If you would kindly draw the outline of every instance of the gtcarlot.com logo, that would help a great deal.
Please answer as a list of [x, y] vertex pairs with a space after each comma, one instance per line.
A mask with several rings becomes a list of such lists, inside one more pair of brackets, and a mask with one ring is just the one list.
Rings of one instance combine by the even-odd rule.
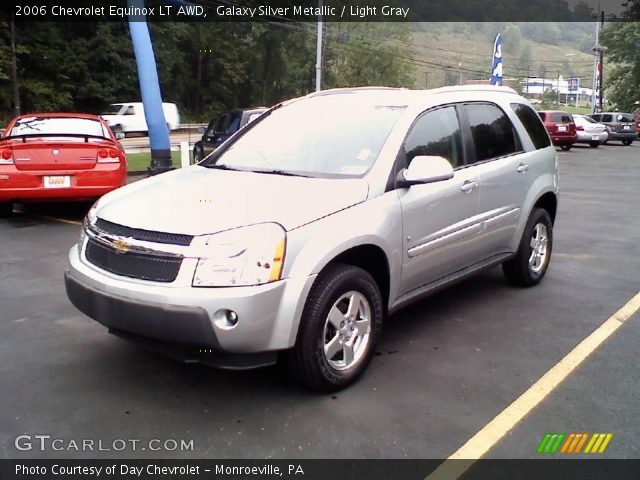
[[145, 440], [130, 438], [117, 438], [109, 440], [88, 438], [76, 439], [57, 438], [47, 434], [21, 434], [14, 438], [14, 445], [17, 450], [24, 451], [36, 450], [41, 451], [76, 451], [80, 452], [93, 451], [104, 451], [108, 452], [129, 451], [165, 451], [169, 452], [194, 450], [194, 441], [183, 439], [153, 439]]
[[540, 443], [537, 449], [537, 454], [577, 454], [581, 453], [590, 454], [600, 454], [604, 453], [610, 442], [613, 436], [612, 433], [547, 433]]

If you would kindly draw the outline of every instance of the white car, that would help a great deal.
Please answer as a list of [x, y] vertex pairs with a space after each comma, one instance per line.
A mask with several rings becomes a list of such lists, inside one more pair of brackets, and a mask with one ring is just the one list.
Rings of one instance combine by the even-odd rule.
[[[131, 102], [129, 103], [119, 103], [111, 104], [101, 116], [115, 133], [121, 132], [126, 133], [138, 132], [147, 133], [148, 129], [145, 116], [144, 107], [143, 102]], [[176, 130], [180, 125], [180, 116], [176, 104], [172, 103], [162, 103], [162, 107], [167, 125], [170, 131]]]
[[588, 117], [581, 115], [573, 115], [574, 121], [576, 128], [577, 139], [576, 143], [586, 143], [595, 148], [604, 143], [608, 140], [608, 134], [607, 127], [603, 124], [599, 123]]

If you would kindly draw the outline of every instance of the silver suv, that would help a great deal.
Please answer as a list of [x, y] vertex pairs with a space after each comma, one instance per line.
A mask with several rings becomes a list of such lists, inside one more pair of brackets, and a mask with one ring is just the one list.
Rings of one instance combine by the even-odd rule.
[[199, 164], [125, 186], [101, 198], [88, 213], [79, 243], [71, 249], [65, 278], [67, 293], [74, 305], [114, 333], [176, 358], [231, 368], [245, 368], [273, 364], [280, 355], [297, 379], [313, 388], [331, 392], [353, 383], [369, 364], [385, 316], [441, 287], [500, 263], [509, 282], [532, 287], [543, 278], [550, 260], [558, 191], [557, 156], [543, 125], [526, 100], [507, 87], [471, 86], [419, 91], [379, 88], [339, 89], [317, 93], [276, 106], [228, 140]]

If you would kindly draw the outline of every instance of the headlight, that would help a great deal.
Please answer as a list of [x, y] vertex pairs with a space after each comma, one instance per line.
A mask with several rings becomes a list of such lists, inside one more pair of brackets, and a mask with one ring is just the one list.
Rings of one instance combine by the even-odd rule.
[[77, 246], [79, 255], [81, 253], [82, 248], [86, 235], [86, 229], [88, 225], [95, 223], [97, 216], [96, 211], [97, 213], [98, 200], [92, 206], [85, 217], [83, 221], [83, 226], [82, 224], [80, 235]]
[[266, 223], [234, 229], [197, 239], [199, 258], [192, 284], [195, 287], [219, 287], [257, 285], [279, 280], [281, 277], [284, 259], [286, 235], [282, 227], [274, 223]]

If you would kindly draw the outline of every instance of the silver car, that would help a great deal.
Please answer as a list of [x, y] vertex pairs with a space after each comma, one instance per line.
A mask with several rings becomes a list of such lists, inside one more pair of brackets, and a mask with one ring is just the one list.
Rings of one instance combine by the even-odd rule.
[[573, 117], [576, 127], [577, 140], [576, 143], [585, 143], [590, 145], [591, 147], [596, 148], [607, 141], [609, 136], [606, 126], [586, 116], [574, 114]]
[[518, 286], [533, 286], [542, 280], [550, 261], [558, 194], [558, 159], [543, 124], [526, 100], [507, 87], [469, 86], [420, 91], [379, 88], [341, 89], [320, 92], [280, 104], [229, 139], [199, 164], [128, 185], [101, 198], [88, 213], [79, 243], [70, 250], [65, 280], [68, 297], [78, 309], [107, 327], [113, 333], [179, 359], [232, 368], [245, 368], [273, 364], [279, 356], [298, 380], [318, 390], [333, 391], [353, 383], [370, 363], [385, 316], [437, 289], [500, 263], [508, 280]]

